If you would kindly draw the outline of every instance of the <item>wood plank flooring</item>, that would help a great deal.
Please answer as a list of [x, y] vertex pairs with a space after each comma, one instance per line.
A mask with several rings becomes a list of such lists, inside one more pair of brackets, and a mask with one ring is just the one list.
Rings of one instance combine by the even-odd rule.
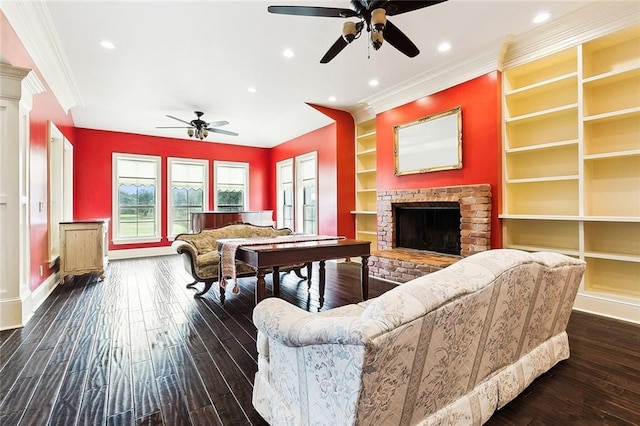
[[[251, 278], [240, 279], [241, 295], [228, 294], [224, 307], [219, 306], [217, 291], [212, 291], [203, 299], [193, 299], [194, 290], [184, 288], [190, 280], [177, 256], [112, 261], [104, 282], [97, 282], [95, 276], [87, 275], [56, 289], [24, 328], [0, 332], [0, 425], [8, 425], [261, 425], [266, 424], [251, 406], [253, 376], [257, 368], [256, 331], [251, 320], [254, 297]], [[495, 425], [640, 424], [640, 327], [574, 311], [569, 324], [572, 357], [539, 378], [516, 399], [492, 417], [488, 424]], [[359, 264], [328, 264], [325, 309], [359, 301]], [[318, 309], [317, 281], [307, 293], [307, 283], [288, 273], [282, 280], [281, 297], [302, 308], [314, 311]], [[388, 283], [371, 278], [370, 295], [374, 297], [393, 287]]]

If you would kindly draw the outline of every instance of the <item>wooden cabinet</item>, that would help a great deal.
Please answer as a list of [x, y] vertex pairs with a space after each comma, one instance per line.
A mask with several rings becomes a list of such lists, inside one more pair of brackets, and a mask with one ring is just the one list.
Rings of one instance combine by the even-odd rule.
[[60, 279], [63, 285], [66, 275], [81, 275], [93, 272], [97, 272], [101, 280], [105, 278], [105, 270], [108, 264], [108, 219], [100, 219], [102, 220], [67, 222], [60, 223], [60, 248], [61, 252], [60, 257]]
[[551, 250], [582, 258], [587, 261], [587, 269], [580, 295], [617, 302], [640, 311], [640, 26], [635, 26], [504, 71], [503, 78], [504, 145], [503, 154], [503, 224], [504, 246], [534, 251]]
[[192, 232], [197, 233], [204, 229], [215, 229], [236, 222], [243, 222], [261, 226], [273, 226], [275, 223], [273, 219], [273, 210], [264, 210], [262, 211], [243, 211], [239, 212], [217, 211], [211, 211], [192, 213]]
[[355, 170], [356, 176], [356, 199], [355, 206], [356, 210], [351, 213], [355, 215], [356, 225], [356, 239], [370, 241], [372, 250], [377, 247], [377, 180], [376, 133], [376, 127], [375, 118], [367, 121], [357, 124], [356, 133], [356, 148], [355, 152], [356, 160]]

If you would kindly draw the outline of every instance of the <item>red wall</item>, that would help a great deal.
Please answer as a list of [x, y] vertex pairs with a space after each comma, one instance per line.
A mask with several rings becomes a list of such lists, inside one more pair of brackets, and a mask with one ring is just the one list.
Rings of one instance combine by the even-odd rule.
[[318, 234], [337, 235], [353, 238], [355, 233], [355, 221], [350, 211], [354, 209], [355, 197], [354, 157], [355, 147], [354, 137], [355, 129], [353, 118], [349, 113], [315, 105], [310, 105], [326, 115], [333, 118], [336, 122], [283, 143], [271, 149], [271, 178], [272, 198], [271, 205], [276, 207], [276, 195], [274, 190], [276, 185], [276, 166], [277, 162], [315, 151], [317, 152], [318, 172]]
[[[48, 133], [49, 121], [54, 122], [60, 131], [73, 143], [75, 136], [72, 118], [62, 108], [9, 23], [4, 14], [0, 12], [0, 38], [2, 42], [2, 59], [14, 66], [32, 69], [45, 86], [45, 91], [33, 97], [32, 109], [30, 113], [29, 160], [29, 212], [31, 224], [30, 231], [30, 273], [29, 286], [32, 290], [38, 287], [49, 276], [54, 272], [49, 266], [48, 205], [48, 152]], [[42, 212], [39, 208], [39, 202], [46, 206]], [[39, 270], [40, 265], [44, 268], [42, 277]]]
[[[499, 72], [493, 72], [464, 83], [379, 114], [376, 118], [377, 146], [377, 190], [431, 188], [435, 187], [489, 183], [492, 189], [492, 229], [491, 248], [502, 247], [501, 227], [498, 218], [501, 196], [500, 178], [501, 174], [500, 89]], [[398, 176], [394, 176], [394, 138], [393, 127], [422, 117], [454, 108], [459, 105], [462, 109], [462, 169]]]
[[167, 157], [202, 159], [209, 160], [210, 198], [209, 208], [213, 210], [213, 164], [214, 160], [225, 161], [248, 162], [250, 174], [249, 179], [249, 209], [253, 210], [272, 209], [269, 191], [263, 190], [270, 184], [269, 149], [248, 147], [211, 142], [158, 137], [107, 131], [77, 128], [74, 146], [74, 220], [112, 217], [112, 153], [120, 153], [162, 156], [161, 192], [162, 196], [161, 231], [163, 238], [161, 243], [120, 245], [110, 244], [110, 249], [124, 249], [146, 247], [167, 246], [169, 242], [166, 237], [167, 233]]

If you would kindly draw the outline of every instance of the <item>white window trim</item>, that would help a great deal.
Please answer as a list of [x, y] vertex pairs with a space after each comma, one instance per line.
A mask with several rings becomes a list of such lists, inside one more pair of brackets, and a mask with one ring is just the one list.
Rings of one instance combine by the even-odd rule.
[[[160, 156], [114, 153], [112, 155], [112, 220], [113, 224], [112, 229], [112, 242], [114, 245], [125, 244], [150, 243], [161, 242], [161, 226], [162, 228], [161, 217], [162, 195], [161, 190], [162, 186], [161, 177], [162, 164]], [[155, 237], [145, 237], [123, 238], [118, 237], [119, 221], [118, 184], [117, 164], [119, 159], [126, 159], [150, 161], [156, 162], [156, 177], [157, 181], [156, 200], [156, 215], [155, 219], [157, 224]]]
[[295, 216], [294, 225], [295, 223], [296, 232], [304, 232], [303, 211], [303, 200], [304, 200], [302, 180], [302, 173], [299, 172], [301, 162], [313, 159], [314, 164], [315, 174], [315, 189], [316, 194], [315, 215], [316, 219], [313, 234], [318, 234], [319, 219], [318, 210], [318, 195], [319, 187], [318, 170], [317, 151], [312, 152], [295, 157], [294, 178], [295, 187], [294, 191], [296, 198], [294, 202]]
[[246, 211], [250, 210], [249, 205], [249, 163], [242, 162], [216, 161], [214, 163], [214, 181], [212, 190], [214, 199], [214, 210], [218, 210], [217, 183], [217, 173], [218, 167], [230, 166], [235, 167], [240, 167], [244, 168], [245, 178], [245, 186], [243, 203], [245, 212]]
[[[294, 201], [293, 199], [294, 211], [296, 206], [295, 201], [295, 173], [294, 162], [293, 158], [288, 158], [290, 159], [283, 160], [276, 163], [276, 192], [277, 196], [276, 205], [276, 214], [277, 222], [276, 226], [279, 228], [285, 227], [284, 226], [283, 218], [284, 214], [282, 207], [283, 203], [282, 188], [282, 168], [287, 166], [291, 166], [293, 171]], [[294, 227], [295, 225], [295, 217], [294, 219]]]
[[[172, 174], [173, 164], [184, 164], [199, 165], [203, 166], [204, 170], [203, 206], [203, 210], [208, 210], [209, 178], [209, 161], [207, 160], [170, 157], [167, 160], [167, 201], [168, 199], [167, 208], [167, 238], [169, 241], [173, 241], [177, 234], [171, 234], [172, 214], [172, 181], [173, 183]], [[189, 231], [192, 232], [191, 228]]]

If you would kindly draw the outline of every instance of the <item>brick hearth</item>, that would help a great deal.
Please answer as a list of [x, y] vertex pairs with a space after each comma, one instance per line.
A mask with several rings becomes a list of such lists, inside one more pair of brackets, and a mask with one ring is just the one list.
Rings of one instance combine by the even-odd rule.
[[[491, 223], [491, 187], [487, 184], [401, 190], [379, 191], [377, 195], [378, 248], [370, 258], [370, 273], [375, 276], [399, 282], [403, 282], [438, 270], [448, 266], [463, 257], [490, 249]], [[461, 215], [460, 234], [461, 249], [460, 256], [455, 256], [395, 247], [395, 221], [393, 215], [393, 204], [406, 204], [414, 202], [459, 202]]]

